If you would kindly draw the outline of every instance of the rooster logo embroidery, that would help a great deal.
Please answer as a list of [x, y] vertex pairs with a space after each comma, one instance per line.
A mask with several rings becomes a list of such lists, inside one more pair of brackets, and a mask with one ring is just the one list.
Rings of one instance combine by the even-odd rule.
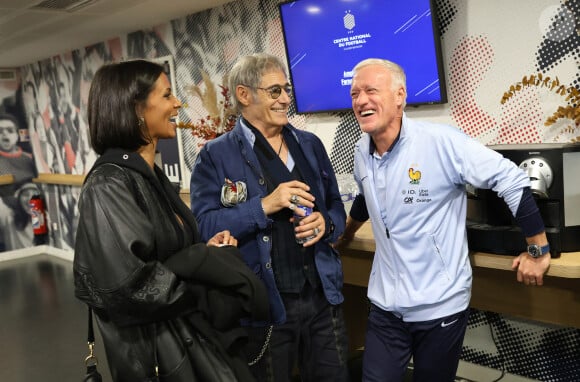
[[419, 170], [415, 170], [411, 167], [410, 169], [409, 167], [408, 173], [410, 180], [410, 184], [419, 184], [420, 182], [421, 177], [421, 173]]

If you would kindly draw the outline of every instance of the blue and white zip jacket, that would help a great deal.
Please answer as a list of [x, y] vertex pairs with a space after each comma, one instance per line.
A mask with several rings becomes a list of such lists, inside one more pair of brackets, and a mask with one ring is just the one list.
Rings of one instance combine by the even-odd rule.
[[403, 115], [401, 132], [397, 143], [379, 160], [369, 134], [364, 134], [355, 146], [354, 163], [354, 176], [365, 199], [376, 243], [376, 249], [368, 286], [368, 297], [373, 304], [410, 322], [425, 321], [447, 316], [466, 309], [470, 301], [472, 278], [472, 271], [469, 260], [466, 227], [466, 209], [467, 201], [465, 185], [468, 183], [478, 188], [493, 189], [504, 199], [515, 217], [525, 188], [531, 186], [527, 175], [512, 162], [468, 136], [455, 127], [412, 120]]

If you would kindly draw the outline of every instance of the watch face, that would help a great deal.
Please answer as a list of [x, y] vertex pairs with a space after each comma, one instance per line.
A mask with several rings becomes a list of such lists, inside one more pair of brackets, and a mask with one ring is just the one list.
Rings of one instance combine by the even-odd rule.
[[533, 257], [536, 258], [541, 256], [541, 249], [539, 245], [538, 245], [533, 244], [528, 246], [528, 254]]

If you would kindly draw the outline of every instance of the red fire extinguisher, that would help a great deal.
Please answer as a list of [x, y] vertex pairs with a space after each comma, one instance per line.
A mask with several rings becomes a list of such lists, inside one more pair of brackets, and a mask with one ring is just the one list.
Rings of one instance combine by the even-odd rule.
[[38, 194], [36, 194], [31, 197], [29, 204], [31, 217], [31, 221], [33, 229], [34, 237], [34, 245], [40, 245], [47, 244], [48, 240], [48, 228], [47, 223], [45, 206], [43, 198]]

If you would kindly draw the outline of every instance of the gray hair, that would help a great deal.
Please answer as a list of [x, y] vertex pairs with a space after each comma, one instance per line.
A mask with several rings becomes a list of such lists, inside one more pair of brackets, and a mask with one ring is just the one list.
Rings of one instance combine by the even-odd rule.
[[236, 111], [240, 112], [242, 106], [238, 101], [236, 95], [236, 86], [243, 85], [251, 88], [252, 94], [256, 94], [255, 89], [260, 86], [262, 76], [266, 73], [273, 71], [282, 71], [286, 76], [286, 66], [278, 57], [265, 53], [256, 53], [254, 54], [241, 57], [233, 66], [228, 75], [228, 85], [232, 95], [231, 99], [232, 105]]
[[392, 89], [396, 90], [401, 86], [405, 91], [405, 99], [403, 103], [403, 109], [406, 105], [406, 94], [407, 90], [406, 85], [406, 76], [403, 68], [399, 65], [391, 61], [384, 59], [373, 58], [369, 58], [361, 61], [353, 68], [353, 76], [361, 69], [368, 66], [373, 65], [378, 65], [384, 68], [390, 72], [392, 77]]

